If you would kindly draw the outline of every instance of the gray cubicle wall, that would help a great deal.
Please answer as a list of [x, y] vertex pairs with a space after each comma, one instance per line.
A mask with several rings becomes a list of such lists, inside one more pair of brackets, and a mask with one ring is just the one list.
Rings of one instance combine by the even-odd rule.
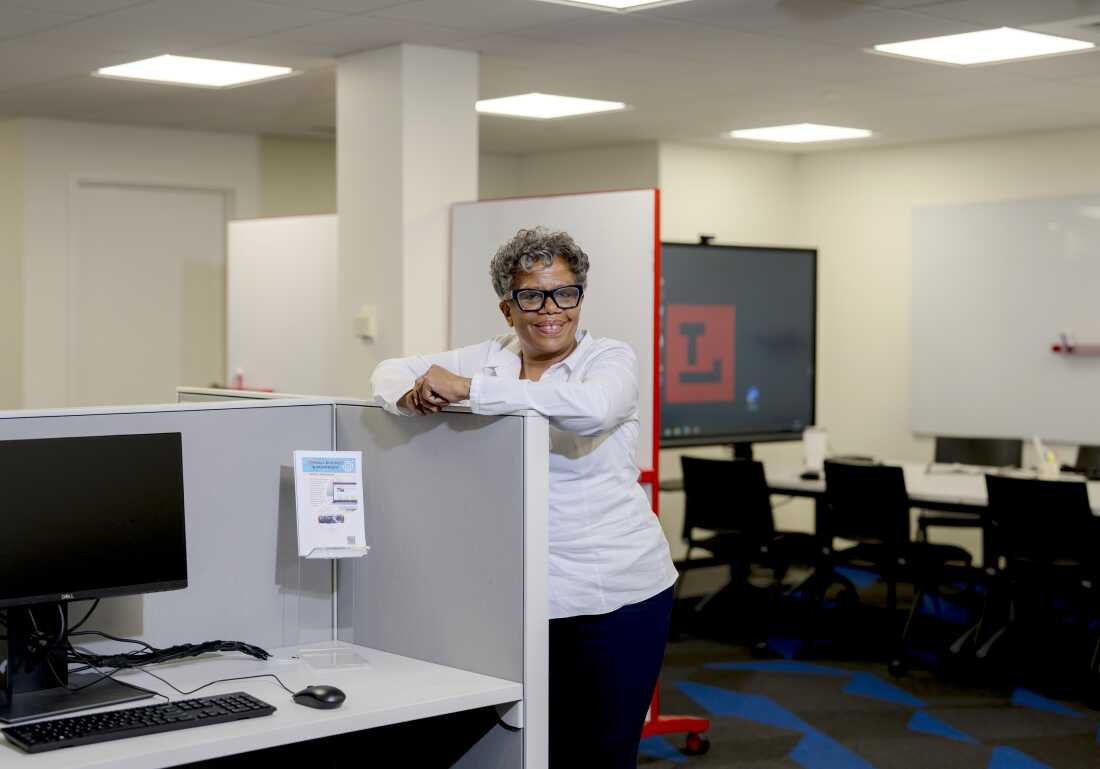
[[430, 420], [395, 417], [376, 405], [336, 405], [336, 443], [341, 450], [363, 450], [367, 542], [372, 548], [366, 559], [341, 561], [338, 573], [339, 636], [344, 640], [433, 662], [516, 681], [524, 681], [524, 583], [515, 576], [524, 574], [524, 418], [520, 416], [491, 417], [447, 411]]
[[106, 600], [89, 627], [137, 636], [158, 645], [221, 639], [241, 640], [269, 648], [332, 639], [332, 571], [328, 561], [305, 561], [297, 557], [292, 460], [292, 450], [333, 446], [332, 404], [254, 401], [242, 403], [219, 403], [27, 412], [0, 412], [0, 439], [13, 439], [168, 432], [182, 433], [185, 493], [189, 587], [182, 590]]

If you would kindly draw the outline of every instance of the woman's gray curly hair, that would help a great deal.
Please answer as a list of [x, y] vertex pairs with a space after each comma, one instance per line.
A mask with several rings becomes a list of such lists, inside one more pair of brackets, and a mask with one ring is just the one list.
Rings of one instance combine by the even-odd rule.
[[553, 232], [540, 226], [529, 229], [522, 229], [512, 238], [499, 248], [490, 263], [490, 274], [493, 288], [499, 298], [507, 298], [511, 295], [513, 275], [517, 272], [529, 272], [539, 266], [550, 266], [557, 255], [563, 257], [581, 286], [586, 286], [589, 259], [586, 253], [578, 246], [570, 235], [564, 232]]

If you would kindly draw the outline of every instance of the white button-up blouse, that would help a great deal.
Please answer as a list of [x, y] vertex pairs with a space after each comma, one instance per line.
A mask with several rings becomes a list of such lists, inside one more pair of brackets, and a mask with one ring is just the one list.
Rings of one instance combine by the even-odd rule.
[[564, 360], [547, 369], [538, 382], [519, 379], [521, 363], [517, 336], [509, 334], [475, 345], [433, 355], [385, 360], [377, 366], [371, 378], [375, 397], [388, 411], [401, 415], [396, 403], [434, 363], [472, 381], [469, 405], [475, 413], [492, 415], [532, 409], [548, 417], [550, 428], [549, 505], [549, 617], [555, 618], [606, 613], [653, 596], [671, 586], [677, 577], [663, 532], [638, 481], [639, 471], [633, 456], [639, 435], [637, 363], [631, 347], [613, 339], [598, 339], [581, 330], [576, 349]]

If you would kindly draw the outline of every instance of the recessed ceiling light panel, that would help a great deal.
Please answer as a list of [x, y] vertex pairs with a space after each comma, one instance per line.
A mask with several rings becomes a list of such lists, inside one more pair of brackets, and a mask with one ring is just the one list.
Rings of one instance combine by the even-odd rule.
[[479, 113], [532, 119], [551, 119], [613, 111], [625, 109], [626, 105], [621, 102], [606, 101], [539, 93], [538, 92], [477, 101], [476, 108]]
[[994, 29], [886, 44], [875, 45], [873, 50], [880, 53], [941, 63], [960, 65], [985, 64], [1061, 54], [1087, 51], [1095, 48], [1095, 43], [1006, 27]]
[[747, 129], [731, 130], [728, 135], [732, 138], [787, 143], [804, 143], [843, 140], [869, 137], [873, 134], [869, 130], [807, 123]]
[[156, 57], [102, 68], [93, 73], [97, 76], [120, 79], [147, 81], [208, 88], [225, 88], [294, 75], [292, 68], [266, 65], [170, 55], [162, 55]]
[[539, 0], [543, 2], [589, 8], [595, 10], [624, 13], [662, 6], [687, 2], [691, 0]]

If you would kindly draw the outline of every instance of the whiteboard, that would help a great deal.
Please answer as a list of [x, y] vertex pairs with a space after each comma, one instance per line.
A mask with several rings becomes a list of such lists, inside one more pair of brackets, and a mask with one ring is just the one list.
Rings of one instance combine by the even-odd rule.
[[656, 273], [659, 243], [657, 227], [657, 191], [653, 189], [486, 201], [456, 205], [452, 210], [450, 321], [450, 344], [452, 348], [479, 342], [508, 331], [489, 278], [489, 261], [499, 247], [520, 229], [539, 225], [568, 232], [588, 255], [591, 263], [580, 325], [597, 337], [615, 338], [630, 344], [638, 357], [640, 434], [636, 460], [644, 471], [657, 467], [653, 434], [655, 422], [654, 373], [657, 358], [654, 347]]
[[914, 432], [934, 435], [1022, 438], [1035, 434], [1051, 442], [1100, 444], [1100, 357], [1055, 355], [1050, 349], [1061, 331], [1072, 329], [1079, 344], [1100, 343], [1100, 195], [918, 208], [913, 214], [912, 285], [912, 424]]
[[231, 378], [238, 369], [242, 370], [246, 387], [270, 387], [279, 392], [300, 392], [336, 395], [338, 307], [338, 220], [335, 214], [235, 221], [228, 224], [227, 328], [227, 375]]

